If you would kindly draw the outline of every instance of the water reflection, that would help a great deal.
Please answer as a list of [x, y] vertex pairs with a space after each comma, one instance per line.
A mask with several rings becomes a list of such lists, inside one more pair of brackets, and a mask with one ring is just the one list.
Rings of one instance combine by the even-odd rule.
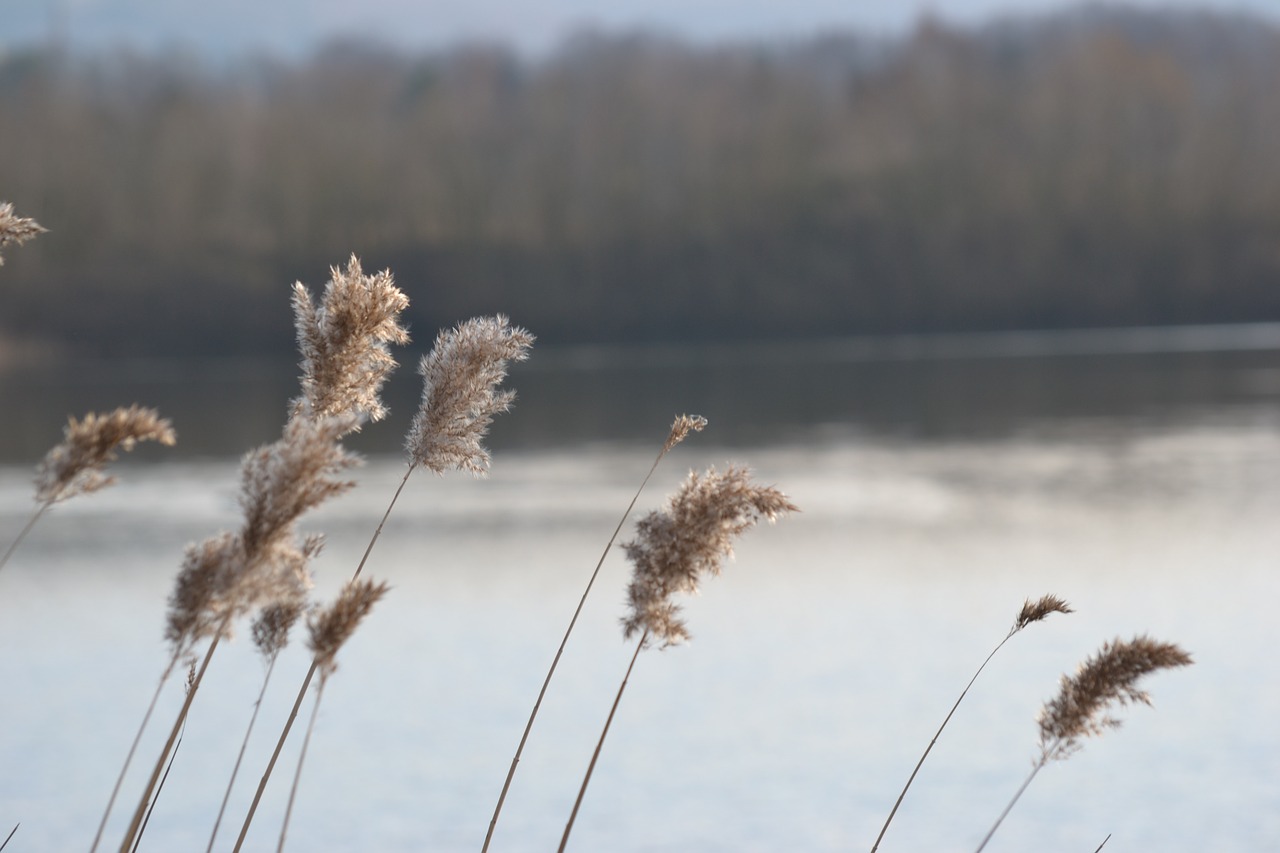
[[[1150, 425], [1216, 417], [1226, 408], [1272, 418], [1280, 407], [1280, 325], [1173, 330], [869, 339], [788, 346], [536, 350], [530, 362], [513, 367], [512, 380], [519, 393], [517, 416], [497, 421], [491, 441], [496, 449], [577, 447], [590, 442], [653, 442], [677, 412], [695, 412], [710, 418], [718, 442], [737, 447], [855, 434], [921, 440], [1010, 436], [1026, 432], [1100, 427], [1118, 421]], [[173, 420], [181, 438], [176, 453], [185, 457], [234, 456], [277, 436], [287, 401], [297, 393], [296, 367], [284, 360], [247, 362], [126, 362], [0, 373], [0, 398], [6, 401], [6, 417], [0, 425], [0, 463], [36, 460], [55, 440], [66, 416], [136, 402], [157, 407]], [[400, 441], [421, 393], [420, 380], [406, 365], [391, 378], [385, 395], [393, 412], [389, 423], [353, 438], [352, 445], [367, 453], [399, 453]], [[173, 452], [144, 448], [142, 458], [172, 458]]]

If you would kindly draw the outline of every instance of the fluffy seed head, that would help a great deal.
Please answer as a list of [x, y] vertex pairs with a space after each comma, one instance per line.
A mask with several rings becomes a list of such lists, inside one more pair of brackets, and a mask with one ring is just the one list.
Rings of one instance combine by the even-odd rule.
[[1081, 748], [1080, 738], [1101, 734], [1108, 729], [1119, 727], [1121, 722], [1108, 714], [1112, 706], [1136, 703], [1151, 704], [1149, 694], [1137, 687], [1138, 679], [1157, 670], [1190, 665], [1193, 661], [1189, 654], [1174, 644], [1158, 642], [1144, 635], [1127, 642], [1118, 639], [1104, 644], [1100, 650], [1084, 662], [1073, 676], [1063, 676], [1058, 696], [1044, 705], [1038, 719], [1043, 760], [1062, 760]]
[[353, 481], [333, 479], [336, 475], [360, 464], [360, 458], [344, 449], [338, 440], [350, 431], [356, 419], [355, 415], [347, 415], [314, 419], [297, 416], [288, 422], [280, 440], [247, 453], [242, 463], [240, 504], [244, 513], [243, 541], [246, 551], [253, 554], [266, 550], [292, 534], [292, 526], [301, 515], [324, 501], [353, 487]]
[[535, 337], [523, 328], [510, 326], [505, 315], [492, 317], [473, 318], [448, 331], [440, 333], [431, 352], [420, 361], [419, 372], [424, 378], [422, 402], [406, 440], [406, 448], [412, 460], [438, 473], [451, 469], [464, 470], [482, 477], [487, 471], [491, 458], [481, 443], [494, 416], [509, 409], [515, 395], [513, 390], [496, 391], [505, 376], [509, 362], [526, 360]]
[[299, 282], [294, 284], [293, 303], [300, 356], [302, 396], [293, 401], [293, 415], [314, 418], [352, 414], [358, 416], [352, 429], [357, 429], [364, 418], [377, 421], [388, 413], [378, 396], [385, 380], [398, 363], [390, 356], [388, 344], [406, 344], [410, 338], [399, 322], [400, 313], [408, 306], [408, 297], [394, 285], [389, 269], [373, 275], [364, 275], [359, 261], [353, 254], [345, 270], [333, 266], [320, 307], [315, 305], [309, 290]]
[[[0, 203], [0, 249], [9, 244], [20, 245], [40, 233], [45, 233], [46, 229], [41, 226], [33, 219], [15, 216], [12, 203]], [[0, 254], [0, 266], [5, 262]]]
[[1016, 619], [1010, 634], [1016, 633], [1032, 623], [1040, 621], [1055, 612], [1066, 614], [1075, 612], [1066, 601], [1053, 594], [1043, 596], [1034, 602], [1027, 598]]
[[692, 431], [701, 432], [707, 425], [707, 419], [701, 416], [682, 414], [676, 417], [672, 425], [670, 433], [663, 449], [664, 454], [682, 441]]
[[105, 415], [89, 413], [81, 422], [72, 417], [64, 431], [64, 440], [48, 452], [38, 467], [36, 480], [36, 500], [41, 503], [52, 503], [105, 488], [116, 481], [104, 472], [105, 465], [116, 459], [116, 450], [130, 451], [140, 441], [155, 441], [167, 445], [175, 444], [176, 436], [169, 421], [160, 418], [156, 410], [135, 406], [120, 408]]
[[636, 524], [637, 539], [621, 545], [633, 565], [633, 576], [628, 588], [629, 613], [623, 620], [625, 638], [644, 630], [666, 647], [690, 638], [677, 606], [669, 600], [677, 592], [696, 593], [701, 576], [720, 574], [724, 558], [732, 556], [733, 539], [763, 519], [774, 522], [780, 515], [798, 510], [779, 490], [752, 483], [749, 469], [732, 466], [722, 473], [712, 469], [701, 475], [693, 471], [664, 510], [649, 513]]
[[313, 614], [308, 618], [309, 646], [321, 671], [322, 678], [327, 678], [336, 668], [336, 654], [371, 610], [374, 604], [384, 596], [389, 588], [387, 584], [366, 579], [349, 582], [332, 605]]
[[252, 626], [252, 635], [254, 644], [262, 656], [269, 661], [275, 658], [287, 645], [289, 632], [305, 610], [305, 599], [299, 595], [288, 599], [268, 604], [261, 609]]

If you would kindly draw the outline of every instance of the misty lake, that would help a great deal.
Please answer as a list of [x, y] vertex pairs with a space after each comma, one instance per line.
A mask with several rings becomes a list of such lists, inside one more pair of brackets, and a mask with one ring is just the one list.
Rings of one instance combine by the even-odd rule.
[[[520, 399], [495, 425], [488, 479], [414, 473], [365, 569], [394, 588], [341, 653], [319, 713], [289, 831], [291, 851], [479, 851], [508, 764], [548, 664], [603, 547], [679, 411], [705, 415], [711, 423], [662, 462], [631, 519], [660, 505], [689, 469], [740, 461], [788, 494], [803, 512], [746, 534], [724, 574], [686, 604], [692, 643], [640, 654], [568, 846], [571, 851], [867, 851], [913, 765], [976, 668], [1006, 633], [1024, 599], [1056, 592], [1078, 610], [1026, 628], [992, 660], [939, 740], [885, 838], [881, 851], [972, 851], [1028, 772], [1037, 747], [1036, 713], [1068, 672], [1106, 640], [1144, 633], [1185, 646], [1197, 663], [1147, 680], [1155, 706], [1123, 709], [1124, 726], [1042, 771], [986, 849], [1066, 851], [1105, 850], [1258, 851], [1280, 846], [1280, 622], [1270, 610], [1280, 597], [1280, 327], [836, 341], [802, 346], [539, 350], [510, 377]], [[140, 402], [174, 419], [177, 449], [143, 448], [115, 468], [120, 484], [55, 508], [0, 573], [0, 835], [21, 824], [5, 852], [87, 850], [123, 757], [168, 656], [162, 639], [166, 598], [186, 544], [237, 525], [237, 456], [279, 435], [296, 368], [283, 363], [107, 364], [0, 374], [0, 545], [6, 546], [31, 513], [31, 470], [70, 414]], [[493, 838], [495, 851], [554, 851], [631, 651], [618, 630], [630, 565], [613, 549], [551, 685]], [[214, 658], [140, 850], [203, 850], [264, 673], [244, 631]], [[417, 402], [417, 377], [405, 366], [387, 391], [393, 414], [351, 442], [369, 458], [356, 489], [303, 521], [328, 541], [315, 565], [318, 595], [327, 602], [355, 566], [405, 469], [398, 448]], [[277, 665], [216, 849], [228, 851], [309, 661], [298, 636]], [[178, 678], [166, 689], [109, 827], [103, 850], [117, 842], [183, 695]], [[274, 850], [302, 733], [296, 726], [244, 849]]]

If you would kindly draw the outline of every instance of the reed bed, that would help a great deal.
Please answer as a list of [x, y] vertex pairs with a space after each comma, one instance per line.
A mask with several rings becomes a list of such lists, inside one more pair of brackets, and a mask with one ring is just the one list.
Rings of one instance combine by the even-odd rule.
[[[324, 607], [313, 600], [312, 562], [324, 544], [321, 534], [301, 531], [304, 515], [355, 487], [348, 474], [363, 461], [343, 446], [343, 438], [388, 414], [378, 393], [396, 364], [390, 348], [409, 343], [399, 317], [409, 303], [388, 270], [367, 275], [356, 257], [334, 269], [319, 300], [300, 282], [292, 292], [300, 364], [299, 395], [282, 406], [285, 416], [280, 439], [247, 453], [241, 462], [238, 529], [219, 531], [185, 548], [162, 625], [170, 653], [113, 785], [103, 780], [105, 808], [95, 836], [85, 842], [91, 852], [103, 844], [110, 820], [162, 691], [179, 668], [189, 671], [183, 703], [141, 789], [117, 848], [124, 853], [140, 848], [151, 811], [164, 808], [162, 793], [193, 704], [219, 645], [246, 621], [264, 662], [264, 675], [220, 804], [210, 803], [209, 851], [215, 850], [230, 798], [247, 760], [266, 759], [233, 849], [240, 850], [254, 825], [256, 811], [306, 697], [314, 696], [281, 824], [276, 830], [277, 850], [284, 850], [296, 801], [305, 795], [303, 772], [325, 687], [336, 670], [338, 652], [379, 601], [395, 592], [386, 584], [362, 576], [386, 523], [415, 469], [485, 476], [493, 462], [483, 442], [491, 422], [515, 403], [515, 392], [502, 387], [510, 365], [528, 359], [535, 337], [502, 316], [472, 318], [440, 333], [419, 366], [424, 392], [405, 439], [405, 471], [349, 580], [335, 601]], [[705, 579], [721, 575], [739, 537], [762, 521], [771, 523], [799, 510], [782, 490], [755, 482], [748, 468], [734, 465], [691, 472], [663, 506], [640, 517], [633, 538], [620, 546], [633, 569], [620, 622], [624, 640], [635, 644], [564, 828], [558, 850], [567, 849], [594, 770], [636, 662], [644, 649], [669, 650], [692, 640], [678, 596], [696, 594]], [[1137, 682], [1156, 671], [1190, 665], [1191, 657], [1176, 645], [1143, 637], [1111, 641], [1062, 682], [1059, 695], [1044, 705], [1039, 718], [1040, 749], [1030, 774], [976, 849], [982, 850], [1041, 768], [1079, 751], [1083, 739], [1117, 727], [1114, 707], [1151, 702]], [[107, 463], [142, 440], [174, 444], [174, 428], [154, 410], [134, 406], [69, 422], [65, 437], [38, 466], [33, 517], [7, 548], [2, 568], [37, 520], [56, 503], [110, 486]], [[678, 414], [594, 567], [554, 654], [505, 775], [487, 831], [476, 827], [477, 846], [489, 850], [522, 755], [565, 649], [603, 566], [656, 468], [674, 447], [709, 424], [699, 416]], [[305, 622], [311, 663], [269, 758], [246, 754], [261, 704], [293, 625]], [[999, 650], [1026, 627], [1074, 609], [1055, 594], [1025, 601], [1012, 626], [973, 674], [916, 763], [870, 849], [879, 850], [903, 800], [964, 699]], [[44, 230], [0, 204], [0, 246], [20, 243]]]

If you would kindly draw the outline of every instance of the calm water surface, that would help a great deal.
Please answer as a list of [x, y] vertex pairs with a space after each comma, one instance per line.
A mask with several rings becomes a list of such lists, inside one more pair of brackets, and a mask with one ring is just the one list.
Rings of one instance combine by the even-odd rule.
[[[907, 774], [974, 669], [1005, 633], [1024, 598], [1057, 592], [1079, 610], [1027, 628], [994, 659], [944, 733], [880, 849], [971, 851], [1025, 776], [1036, 747], [1035, 713], [1067, 672], [1105, 640], [1147, 632], [1192, 650], [1196, 666], [1149, 679], [1155, 707], [1125, 710], [1125, 726], [1040, 774], [988, 850], [1092, 850], [1110, 833], [1107, 850], [1266, 850], [1280, 847], [1280, 674], [1276, 662], [1280, 491], [1280, 351], [1088, 354], [958, 353], [895, 360], [826, 352], [753, 360], [706, 352], [693, 365], [673, 357], [560, 362], [516, 373], [520, 403], [498, 426], [488, 480], [414, 475], [366, 569], [395, 588], [344, 650], [321, 707], [289, 836], [294, 851], [477, 851], [525, 718], [581, 589], [676, 411], [704, 412], [713, 422], [662, 465], [637, 506], [655, 508], [689, 468], [739, 460], [788, 492], [804, 513], [746, 535], [726, 573], [687, 605], [693, 643], [640, 656], [576, 825], [571, 849], [590, 851], [826, 851], [868, 849]], [[118, 487], [67, 503], [44, 519], [0, 577], [0, 832], [21, 821], [10, 851], [85, 850], [163, 662], [164, 604], [185, 543], [237, 525], [235, 455], [279, 429], [290, 371], [155, 367], [111, 385], [103, 374], [4, 380], [5, 401], [22, 408], [0, 446], [0, 538], [6, 545], [30, 512], [30, 462], [54, 440], [65, 413], [142, 398], [172, 413], [187, 452], [120, 466]], [[629, 566], [612, 552], [548, 694], [495, 836], [494, 851], [553, 851], [631, 650], [617, 629]], [[264, 671], [244, 637], [215, 657], [142, 850], [202, 850]], [[315, 570], [325, 599], [352, 570], [404, 469], [394, 451], [413, 406], [412, 376], [394, 395], [395, 416], [360, 437], [371, 457], [356, 490], [307, 520], [329, 540]], [[307, 664], [297, 647], [279, 662], [218, 849], [228, 849]], [[300, 738], [292, 738], [245, 849], [273, 850]], [[149, 731], [123, 797], [136, 796], [168, 722]], [[178, 684], [167, 689], [157, 720], [171, 720], [182, 697]], [[107, 834], [118, 838], [126, 806]]]

